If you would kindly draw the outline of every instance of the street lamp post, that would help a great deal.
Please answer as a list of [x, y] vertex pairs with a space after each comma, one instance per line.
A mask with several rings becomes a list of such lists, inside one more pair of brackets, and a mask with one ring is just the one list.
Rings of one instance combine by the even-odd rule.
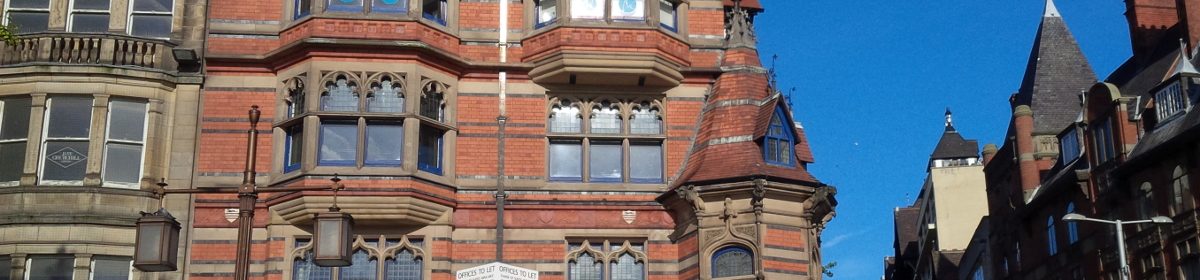
[[1119, 257], [1119, 273], [1122, 280], [1129, 280], [1129, 271], [1127, 262], [1123, 228], [1124, 225], [1133, 224], [1151, 223], [1158, 224], [1170, 224], [1174, 222], [1169, 218], [1164, 216], [1155, 216], [1148, 220], [1123, 221], [1121, 220], [1108, 220], [1089, 218], [1077, 213], [1070, 213], [1063, 216], [1062, 220], [1070, 222], [1075, 221], [1086, 221], [1104, 223], [1113, 225], [1116, 229], [1117, 244]]
[[261, 114], [256, 104], [249, 111], [250, 128], [247, 133], [248, 137], [246, 160], [242, 184], [236, 187], [223, 187], [188, 189], [166, 189], [166, 182], [159, 183], [155, 192], [160, 201], [160, 210], [151, 213], [143, 212], [136, 225], [136, 240], [133, 266], [141, 271], [150, 272], [175, 271], [177, 267], [178, 237], [180, 225], [166, 210], [164, 196], [168, 194], [191, 194], [212, 193], [237, 194], [239, 203], [239, 222], [235, 264], [234, 279], [243, 280], [248, 278], [249, 272], [254, 211], [259, 193], [288, 192], [318, 190], [332, 190], [334, 194], [334, 201], [328, 212], [316, 214], [318, 230], [314, 231], [313, 243], [333, 245], [333, 248], [324, 248], [327, 253], [322, 256], [324, 260], [316, 262], [318, 266], [348, 266], [350, 258], [349, 249], [349, 233], [353, 224], [352, 218], [349, 214], [341, 212], [337, 205], [337, 191], [344, 188], [335, 173], [330, 186], [309, 186], [266, 188], [257, 188], [255, 170], [258, 138], [257, 125]]

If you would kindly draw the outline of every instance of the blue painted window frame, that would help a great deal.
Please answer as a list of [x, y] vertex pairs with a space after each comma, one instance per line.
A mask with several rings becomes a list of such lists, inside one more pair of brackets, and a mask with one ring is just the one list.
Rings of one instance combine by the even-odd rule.
[[[679, 9], [679, 3], [672, 2], [672, 8], [674, 12], [672, 14], [673, 18], [671, 19], [675, 26], [669, 26], [662, 23], [663, 19], [660, 18], [659, 21], [660, 26], [664, 28], [673, 32], [678, 32], [678, 27], [679, 23], [678, 19]], [[661, 10], [661, 4], [660, 7]]]
[[371, 13], [391, 13], [402, 14], [408, 12], [408, 0], [395, 0], [399, 4], [398, 7], [380, 6], [376, 5], [377, 0], [371, 0]]
[[[1074, 244], [1079, 241], [1079, 237], [1078, 233], [1077, 222], [1073, 221], [1067, 222], [1068, 234], [1068, 238], [1069, 244]], [[1075, 213], [1075, 204], [1072, 202], [1067, 205], [1066, 212], [1069, 213]]]
[[[302, 18], [311, 15], [312, 4], [310, 2], [314, 0], [294, 0], [294, 20]], [[307, 3], [307, 9], [302, 9], [304, 3]]]
[[727, 253], [730, 253], [736, 251], [740, 251], [744, 252], [751, 257], [751, 264], [753, 265], [754, 260], [755, 256], [752, 251], [744, 247], [736, 245], [731, 245], [718, 250], [713, 254], [710, 260], [711, 267], [710, 276], [716, 278], [719, 266], [718, 267], [717, 261], [719, 257]]
[[300, 157], [297, 162], [291, 162], [292, 152], [292, 148], [295, 143], [296, 137], [303, 138], [303, 127], [302, 123], [287, 128], [285, 133], [286, 133], [284, 149], [284, 167], [283, 169], [284, 173], [291, 172], [301, 168], [303, 161], [303, 152], [301, 149]]
[[403, 123], [398, 121], [368, 121], [367, 123], [365, 136], [363, 140], [364, 144], [363, 150], [369, 153], [371, 144], [370, 138], [370, 133], [373, 126], [377, 128], [383, 126], [395, 126], [400, 128], [401, 133], [399, 139], [399, 145], [393, 148], [401, 149], [400, 160], [367, 160], [368, 155], [364, 155], [364, 165], [371, 166], [398, 167], [402, 165], [404, 154], [403, 155], [404, 129]]
[[[439, 175], [442, 175], [444, 158], [444, 135], [442, 130], [428, 125], [422, 125], [419, 130], [418, 145], [418, 166], [419, 170]], [[422, 156], [421, 155], [424, 151], [421, 146], [423, 145], [421, 138], [426, 136], [430, 133], [437, 133], [437, 140], [436, 155], [437, 159], [436, 165], [431, 165], [421, 160]]]
[[[439, 11], [442, 15], [436, 15], [429, 13], [425, 13], [426, 10], [424, 6], [426, 2], [422, 2], [422, 17], [429, 20], [433, 21], [443, 26], [447, 26], [446, 17], [447, 19], [450, 12], [446, 10], [449, 9], [449, 5], [446, 0], [439, 0], [435, 2], [439, 3]], [[445, 9], [440, 8], [444, 7]]]
[[[317, 155], [318, 165], [325, 166], [355, 166], [357, 159], [345, 160], [323, 160], [321, 154], [321, 149], [325, 141], [324, 133], [324, 129], [318, 129], [318, 138]], [[330, 120], [326, 121], [324, 119], [321, 123], [321, 127], [331, 124], [353, 125], [356, 127], [355, 140], [355, 146], [359, 143], [361, 139], [357, 139], [357, 122], [346, 120]]]
[[[588, 176], [589, 182], [598, 183], [621, 183], [627, 175], [625, 169], [629, 166], [624, 163], [625, 149], [620, 141], [594, 140], [588, 144], [588, 174], [585, 174]], [[593, 177], [592, 172], [596, 164], [592, 160], [594, 155], [593, 150], [596, 146], [616, 147], [618, 152], [617, 159], [620, 170], [616, 178]]]
[[1057, 254], [1058, 252], [1055, 220], [1053, 214], [1047, 218], [1046, 236], [1048, 253], [1052, 256]]
[[[763, 158], [766, 163], [776, 165], [794, 167], [796, 162], [795, 145], [794, 133], [791, 126], [786, 117], [782, 106], [776, 108], [772, 117], [768, 124], [768, 128], [762, 143]], [[787, 149], [789, 152], [786, 158], [776, 160], [771, 158], [771, 154], [778, 155], [782, 149]], [[769, 145], [768, 144], [777, 141], [781, 144], [786, 143], [787, 145], [782, 147]], [[772, 131], [777, 131], [781, 133], [772, 133]]]
[[364, 5], [366, 5], [365, 0], [358, 0], [359, 2], [357, 6], [348, 5], [342, 4], [334, 4], [335, 1], [342, 1], [340, 0], [328, 0], [326, 6], [326, 11], [340, 12], [344, 12], [359, 13], [363, 12]]
[[549, 180], [553, 182], [582, 182], [584, 174], [583, 173], [583, 141], [578, 139], [551, 139], [547, 146], [548, 164], [554, 164], [554, 159], [551, 154], [553, 145], [573, 145], [579, 148], [580, 153], [575, 159], [580, 164], [579, 172], [579, 176], [565, 177], [559, 177], [553, 176], [548, 167], [547, 171]]
[[[543, 22], [541, 17], [542, 3], [545, 0], [535, 0], [535, 7], [534, 11], [535, 17], [535, 29], [539, 29], [552, 24], [556, 23], [558, 19], [557, 12], [555, 18], [553, 18]], [[557, 8], [558, 6], [554, 7]]]

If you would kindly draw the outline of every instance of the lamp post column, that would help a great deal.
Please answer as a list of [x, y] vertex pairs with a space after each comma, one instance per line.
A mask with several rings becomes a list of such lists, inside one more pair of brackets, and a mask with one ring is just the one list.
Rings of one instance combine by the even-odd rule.
[[253, 106], [249, 112], [249, 118], [251, 126], [248, 132], [247, 158], [243, 176], [243, 181], [238, 191], [239, 207], [239, 223], [234, 276], [234, 280], [248, 280], [251, 252], [251, 241], [253, 229], [253, 220], [256, 201], [258, 197], [256, 186], [256, 174], [255, 170], [257, 149], [257, 126], [260, 116], [260, 112], [257, 106]]
[[1127, 261], [1126, 256], [1124, 235], [1123, 231], [1123, 227], [1124, 223], [1120, 220], [1116, 220], [1114, 224], [1116, 228], [1117, 243], [1119, 255], [1119, 272], [1121, 280], [1129, 280], [1129, 273]]

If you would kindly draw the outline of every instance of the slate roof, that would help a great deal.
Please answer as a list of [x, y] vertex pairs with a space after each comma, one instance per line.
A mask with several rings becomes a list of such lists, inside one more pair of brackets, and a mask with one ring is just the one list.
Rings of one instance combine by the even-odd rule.
[[[1030, 105], [1034, 115], [1034, 134], [1051, 135], [1058, 133], [1075, 119], [1081, 109], [1079, 94], [1092, 86], [1098, 80], [1062, 18], [1055, 13], [1046, 12], [1043, 17], [1034, 42], [1021, 86], [1014, 98], [1014, 105]], [[1053, 3], [1047, 0], [1047, 10], [1053, 8]]]
[[[1151, 107], [1146, 103], [1153, 102], [1153, 95], [1150, 91], [1172, 75], [1172, 71], [1179, 67], [1179, 59], [1182, 49], [1165, 41], [1178, 37], [1180, 33], [1175, 33], [1176, 36], [1168, 36], [1153, 55], [1153, 59], [1143, 59], [1148, 65], [1139, 69], [1136, 58], [1132, 58], [1123, 65], [1109, 78], [1110, 82], [1117, 84], [1123, 95], [1143, 95], [1141, 108]], [[1194, 108], [1187, 111], [1184, 115], [1160, 124], [1153, 128], [1149, 128], [1131, 152], [1126, 163], [1117, 169], [1128, 169], [1123, 166], [1134, 166], [1138, 162], [1151, 158], [1155, 155], [1170, 151], [1169, 147], [1177, 143], [1187, 142], [1200, 137], [1200, 111]], [[1193, 66], [1200, 64], [1200, 60], [1193, 57], [1191, 62]], [[1126, 73], [1125, 68], [1134, 69]]]
[[953, 159], [962, 158], [979, 157], [979, 150], [977, 140], [968, 140], [963, 138], [955, 129], [952, 125], [947, 125], [944, 132], [941, 137], [930, 158], [931, 160], [944, 159]]
[[901, 262], [915, 259], [918, 252], [917, 242], [919, 242], [919, 225], [918, 221], [920, 212], [918, 207], [912, 206], [908, 207], [897, 208], [894, 212], [895, 239], [896, 245], [901, 247], [896, 248], [897, 257]]

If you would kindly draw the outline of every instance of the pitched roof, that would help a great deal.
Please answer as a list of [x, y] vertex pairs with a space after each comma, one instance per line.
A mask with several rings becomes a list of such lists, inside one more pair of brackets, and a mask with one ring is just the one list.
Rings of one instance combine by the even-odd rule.
[[931, 160], [942, 159], [951, 159], [962, 158], [979, 157], [979, 150], [977, 140], [969, 140], [965, 139], [955, 130], [953, 126], [947, 125], [941, 137], [930, 158]]
[[1022, 84], [1015, 97], [1013, 106], [1028, 105], [1033, 111], [1035, 134], [1055, 134], [1072, 122], [1082, 108], [1078, 96], [1096, 82], [1097, 78], [1072, 35], [1051, 1], [1047, 1], [1047, 11], [1044, 15], [1033, 44]]

